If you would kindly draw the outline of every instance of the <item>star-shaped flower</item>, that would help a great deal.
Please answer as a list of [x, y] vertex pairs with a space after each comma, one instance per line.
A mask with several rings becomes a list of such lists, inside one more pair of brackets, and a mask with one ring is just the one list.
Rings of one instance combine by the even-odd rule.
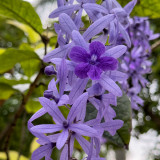
[[101, 42], [95, 41], [91, 43], [89, 47], [90, 52], [88, 54], [87, 51], [85, 49], [79, 46], [76, 46], [71, 49], [70, 55], [69, 55], [71, 60], [78, 63], [78, 64], [75, 69], [75, 73], [79, 78], [83, 79], [88, 77], [92, 79], [92, 80], [96, 80], [100, 79], [100, 76], [103, 71], [111, 70], [115, 70], [117, 67], [118, 62], [115, 58], [102, 55], [105, 53], [105, 47]]
[[33, 126], [30, 130], [35, 133], [52, 133], [63, 130], [62, 131], [59, 135], [57, 139], [56, 146], [59, 149], [61, 149], [64, 145], [69, 137], [70, 131], [77, 133], [80, 135], [82, 135], [92, 137], [98, 137], [98, 135], [97, 131], [93, 128], [85, 124], [81, 123], [75, 122], [75, 120], [79, 120], [81, 116], [81, 111], [86, 104], [88, 98], [88, 94], [87, 92], [83, 94], [74, 102], [66, 120], [60, 111], [57, 106], [54, 105], [53, 101], [50, 101], [50, 100], [43, 97], [40, 98], [40, 102], [48, 113], [52, 116], [56, 124], [45, 124]]

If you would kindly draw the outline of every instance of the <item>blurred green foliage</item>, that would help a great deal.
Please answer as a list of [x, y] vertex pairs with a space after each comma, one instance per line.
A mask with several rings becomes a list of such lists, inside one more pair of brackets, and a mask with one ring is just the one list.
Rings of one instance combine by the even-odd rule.
[[[44, 56], [44, 40], [46, 36], [49, 40], [48, 47], [52, 48], [56, 45], [57, 37], [54, 31], [53, 24], [51, 24], [50, 30], [45, 30], [42, 28], [42, 24], [38, 15], [30, 3], [20, 0], [7, 0], [3, 1], [1, 0], [0, 3], [0, 94], [0, 146], [0, 159], [6, 159], [4, 152], [4, 147], [5, 149], [7, 135], [3, 135], [6, 128], [12, 121], [14, 116], [23, 102], [23, 97], [27, 95], [30, 86], [37, 75], [45, 65], [40, 58]], [[10, 138], [8, 146], [10, 150], [14, 150], [9, 152], [11, 159], [15, 160], [18, 156], [23, 155], [19, 160], [25, 160], [30, 159], [31, 154], [37, 146], [34, 137], [29, 132], [27, 128], [27, 121], [41, 106], [37, 98], [43, 96], [43, 92], [47, 89], [47, 85], [51, 78], [48, 77], [42, 74], [30, 96], [25, 106], [25, 110], [18, 119]], [[147, 77], [151, 82], [156, 81], [157, 83], [157, 91], [151, 95], [147, 87], [141, 96], [145, 99], [145, 106], [138, 112], [134, 112], [135, 118], [137, 121], [136, 131], [136, 136], [146, 132], [152, 128], [159, 134], [160, 132], [159, 96], [160, 90], [160, 54], [159, 56], [160, 49], [158, 48], [153, 51], [151, 58], [153, 62], [153, 71], [151, 75], [147, 75]], [[128, 147], [130, 139], [131, 121], [131, 115], [130, 102], [125, 95], [118, 99], [118, 106], [114, 108], [117, 114], [116, 119], [120, 119], [124, 120], [124, 125], [113, 138], [106, 131], [104, 135], [107, 138], [109, 143], [117, 147]], [[155, 31], [160, 33], [159, 20], [160, 16], [159, 12], [160, 6], [159, 0], [138, 0], [138, 4], [133, 11], [132, 16], [150, 16], [152, 27]], [[92, 119], [96, 116], [97, 112], [91, 104], [88, 104], [87, 109], [87, 115], [86, 120]], [[52, 123], [52, 118], [47, 114], [42, 117], [34, 121], [34, 124], [48, 123]], [[45, 1], [41, 0], [37, 6], [37, 7], [41, 7], [49, 2], [52, 4], [53, 0], [47, 0]], [[56, 160], [58, 159], [59, 155], [55, 148], [52, 157]], [[90, 26], [85, 15], [82, 19], [86, 27]], [[66, 117], [69, 112], [64, 110], [63, 106], [59, 108]], [[77, 141], [75, 145], [76, 150], [80, 152], [82, 151]], [[124, 5], [130, 0], [119, 0], [120, 4]], [[158, 98], [153, 100], [153, 96], [157, 96]], [[156, 155], [155, 159], [160, 158]]]

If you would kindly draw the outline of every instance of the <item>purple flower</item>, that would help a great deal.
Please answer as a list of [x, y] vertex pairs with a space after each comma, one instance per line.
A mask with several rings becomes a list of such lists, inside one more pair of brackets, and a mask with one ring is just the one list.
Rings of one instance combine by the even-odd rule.
[[69, 134], [70, 131], [77, 133], [77, 134], [92, 137], [98, 137], [98, 134], [96, 130], [92, 128], [85, 124], [79, 123], [76, 120], [80, 121], [81, 117], [81, 113], [83, 109], [84, 105], [86, 108], [86, 104], [88, 97], [88, 93], [84, 93], [74, 102], [66, 120], [60, 111], [54, 103], [48, 99], [42, 97], [39, 99], [41, 103], [45, 109], [53, 118], [56, 124], [45, 124], [41, 125], [33, 126], [30, 130], [35, 133], [53, 133], [58, 131], [63, 130], [59, 135], [57, 139], [56, 146], [59, 149], [61, 149], [67, 141]]
[[71, 49], [70, 55], [70, 59], [73, 61], [78, 63], [78, 64], [75, 69], [75, 73], [79, 78], [83, 79], [88, 77], [92, 79], [92, 80], [96, 80], [100, 79], [100, 76], [103, 71], [111, 70], [115, 70], [117, 67], [118, 62], [115, 58], [111, 57], [106, 57], [108, 56], [103, 57], [103, 55], [105, 52], [105, 46], [101, 43], [97, 41], [93, 42], [92, 42], [89, 47], [90, 53], [87, 53], [87, 51], [81, 47], [77, 46], [76, 46]]

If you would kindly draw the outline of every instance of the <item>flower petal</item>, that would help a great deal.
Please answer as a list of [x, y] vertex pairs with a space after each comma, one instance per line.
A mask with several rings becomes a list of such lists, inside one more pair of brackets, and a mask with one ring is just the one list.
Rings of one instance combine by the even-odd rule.
[[95, 54], [96, 55], [99, 57], [104, 53], [105, 53], [105, 47], [102, 43], [98, 41], [95, 41], [91, 43], [89, 47], [91, 55]]
[[91, 65], [90, 69], [87, 74], [92, 80], [96, 80], [100, 79], [100, 74], [101, 76], [102, 70], [101, 69], [94, 65]]
[[60, 150], [66, 142], [68, 138], [69, 132], [68, 134], [68, 130], [63, 130], [59, 137], [58, 138], [56, 145], [56, 147]]
[[99, 82], [103, 87], [103, 88], [107, 90], [116, 96], [122, 97], [120, 96], [122, 96], [122, 92], [118, 85], [110, 78], [106, 75], [104, 73], [101, 77], [101, 80], [100, 78]]
[[110, 24], [109, 29], [109, 43], [114, 43], [114, 42], [116, 35], [116, 28], [114, 23], [113, 20]]
[[125, 28], [119, 23], [118, 24], [120, 32], [122, 35], [126, 43], [129, 48], [131, 47], [131, 43], [130, 38]]
[[[68, 160], [68, 144], [65, 144], [65, 145], [61, 153], [61, 155], [60, 160]], [[73, 150], [74, 144], [74, 138], [75, 137], [71, 136], [70, 141], [70, 156], [72, 157]]]
[[88, 60], [89, 58], [90, 60], [90, 55], [88, 54], [86, 50], [79, 46], [76, 46], [72, 48], [69, 55], [70, 59], [75, 62], [86, 62], [87, 64]]
[[57, 48], [52, 51], [51, 52], [44, 56], [43, 61], [46, 62], [51, 62], [49, 61], [53, 58], [64, 58], [68, 52], [68, 51], [73, 45], [73, 43], [71, 43], [66, 45], [65, 45], [59, 48]]
[[96, 66], [98, 67], [104, 71], [109, 70], [115, 70], [118, 66], [118, 62], [115, 58], [111, 57], [103, 57], [98, 60], [99, 64]]
[[124, 122], [121, 120], [112, 120], [112, 121], [101, 123], [100, 126], [106, 130], [113, 136], [115, 135], [116, 131], [122, 127]]
[[88, 126], [84, 124], [71, 124], [69, 127], [69, 129], [81, 135], [87, 136], [90, 137], [98, 137], [98, 133], [95, 129]]
[[127, 48], [127, 47], [123, 45], [119, 45], [117, 46], [116, 46], [110, 49], [106, 50], [105, 54], [102, 56], [109, 56], [114, 58], [118, 58], [126, 52]]
[[117, 81], [123, 81], [127, 80], [128, 76], [127, 74], [119, 71], [114, 70], [116, 71], [111, 71], [106, 73], [106, 75], [108, 75], [112, 80]]
[[51, 144], [47, 144], [47, 145], [42, 146], [35, 150], [32, 155], [31, 160], [39, 160], [43, 158], [45, 156], [51, 156], [52, 147]]
[[58, 134], [55, 134], [47, 136], [50, 141], [51, 142], [56, 143], [58, 138], [59, 137], [61, 133], [56, 133]]
[[[66, 59], [65, 59], [67, 66], [68, 70], [74, 71], [75, 69], [76, 63], [68, 60]], [[60, 66], [61, 63], [63, 59], [61, 58], [54, 58], [50, 60], [52, 63], [58, 65], [56, 66]]]
[[78, 142], [81, 146], [83, 150], [84, 150], [86, 154], [89, 154], [90, 144], [87, 140], [78, 134], [77, 133], [75, 137]]
[[96, 21], [91, 25], [90, 25], [86, 31], [84, 32], [83, 36], [86, 41], [87, 41], [89, 40], [97, 34], [101, 32], [102, 32], [103, 29], [107, 27], [112, 20], [114, 20], [115, 16], [114, 14], [109, 14], [101, 18]]
[[108, 105], [113, 104], [111, 105], [117, 106], [117, 101], [116, 96], [111, 93], [107, 93], [109, 94], [103, 94], [102, 97], [102, 101], [106, 107], [106, 105]]
[[48, 90], [52, 90], [53, 91], [53, 95], [58, 98], [59, 96], [59, 95], [56, 85], [55, 79], [53, 78], [50, 82], [48, 86]]
[[68, 95], [64, 94], [66, 95], [62, 95], [58, 103], [58, 106], [61, 106], [65, 104], [68, 104], [69, 99]]
[[79, 31], [74, 30], [72, 33], [72, 38], [75, 44], [76, 45], [77, 45], [85, 49], [86, 51], [88, 48], [87, 42], [84, 40], [83, 36], [78, 32]]
[[58, 17], [61, 13], [71, 14], [74, 10], [78, 10], [80, 8], [80, 4], [75, 4], [77, 5], [68, 5], [62, 6], [54, 10], [49, 16], [49, 18], [54, 18]]
[[87, 73], [90, 69], [90, 65], [87, 63], [81, 63], [77, 65], [75, 69], [75, 73], [79, 78], [83, 79], [88, 77]]
[[53, 102], [54, 101], [50, 101], [49, 99], [42, 97], [40, 97], [39, 100], [41, 104], [53, 118], [55, 122], [61, 124], [64, 120], [65, 122], [65, 118], [64, 117], [58, 108]]
[[51, 133], [59, 131], [63, 129], [63, 126], [59, 124], [43, 124], [41, 125], [37, 125], [31, 128], [31, 131], [39, 133]]
[[86, 92], [84, 93], [79, 97], [77, 98], [72, 106], [67, 118], [68, 121], [71, 122], [74, 120], [77, 115], [82, 109], [84, 107], [86, 107], [86, 105], [88, 97], [88, 93]]
[[59, 20], [59, 21], [61, 29], [70, 35], [71, 35], [73, 30], [77, 30], [77, 28], [74, 22], [73, 21], [67, 14], [63, 13], [61, 15], [60, 13]]
[[106, 8], [100, 5], [91, 3], [85, 3], [87, 4], [83, 4], [83, 8], [86, 10], [91, 10], [89, 11], [96, 12], [94, 11], [106, 14], [108, 14], [108, 12]]
[[124, 9], [128, 15], [132, 12], [133, 9], [137, 2], [137, 0], [133, 0], [127, 4], [124, 8]]
[[57, 76], [59, 80], [59, 92], [60, 96], [62, 96], [64, 92], [67, 79], [68, 72], [67, 65], [65, 60], [64, 58], [61, 62], [61, 64], [58, 70], [58, 72]]
[[70, 103], [68, 104], [73, 104], [76, 99], [82, 94], [85, 88], [88, 81], [87, 77], [86, 79], [77, 79], [77, 80], [74, 84], [72, 89], [69, 95], [69, 101]]
[[78, 12], [76, 18], [75, 16], [74, 22], [78, 29], [83, 25], [83, 23], [81, 19], [83, 10], [83, 8], [81, 8]]

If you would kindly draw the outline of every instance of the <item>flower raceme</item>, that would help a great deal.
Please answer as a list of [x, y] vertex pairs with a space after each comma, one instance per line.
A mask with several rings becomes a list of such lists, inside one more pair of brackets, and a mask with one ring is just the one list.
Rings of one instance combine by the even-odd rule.
[[[115, 0], [106, 0], [101, 3], [103, 4], [98, 4], [93, 0], [76, 0], [76, 4], [74, 0], [57, 0], [57, 8], [50, 14], [49, 18], [59, 18], [59, 23], [54, 23], [54, 28], [57, 35], [57, 39], [58, 47], [43, 57], [43, 61], [55, 64], [45, 67], [45, 74], [54, 77], [50, 82], [46, 91], [44, 91], [44, 97], [39, 98], [42, 108], [33, 115], [28, 122], [29, 131], [38, 138], [37, 142], [42, 146], [32, 153], [32, 160], [38, 160], [44, 157], [47, 160], [51, 160], [52, 151], [55, 147], [59, 150], [61, 150], [60, 160], [69, 160], [73, 158], [74, 144], [75, 139], [76, 139], [86, 154], [85, 160], [103, 160], [105, 159], [99, 156], [101, 143], [101, 139], [103, 139], [103, 133], [108, 131], [111, 136], [115, 135], [117, 130], [123, 126], [123, 121], [116, 118], [116, 113], [112, 107], [117, 105], [117, 97], [122, 97], [122, 91], [117, 82], [121, 82], [122, 83], [127, 80], [128, 75], [120, 71], [120, 66], [124, 64], [119, 63], [119, 59], [124, 53], [126, 56], [127, 46], [130, 47], [132, 42], [127, 31], [127, 27], [129, 27], [129, 16], [137, 0], [133, 0], [127, 4], [124, 8]], [[33, 121], [46, 114], [48, 114], [52, 117], [54, 124], [47, 124], [33, 125]], [[90, 19], [88, 28], [85, 28], [82, 19], [82, 12], [84, 9]], [[88, 119], [88, 108], [92, 105], [97, 114], [92, 118]], [[61, 113], [61, 108], [62, 106], [66, 107], [66, 112]], [[88, 141], [82, 136], [89, 136]], [[119, 42], [119, 37], [123, 38], [120, 44]], [[105, 44], [109, 41], [109, 45]]]
[[[151, 72], [151, 68], [152, 62], [148, 59], [151, 53], [150, 39], [151, 40], [153, 40], [159, 37], [159, 34], [154, 34], [150, 27], [150, 24], [147, 17], [133, 17], [135, 18], [131, 19], [131, 24], [128, 29], [128, 33], [130, 36], [132, 44], [132, 48], [128, 50], [124, 56], [122, 58], [123, 63], [121, 65], [122, 70], [124, 70], [128, 75], [129, 79], [127, 82], [127, 80], [122, 82], [122, 86], [124, 91], [127, 92], [128, 97], [130, 97], [131, 101], [131, 105], [133, 109], [139, 110], [139, 106], [143, 106], [143, 101], [139, 96], [140, 91], [141, 93], [142, 87], [146, 87], [148, 81], [145, 77], [145, 75]], [[123, 44], [123, 41], [119, 41], [118, 44]]]

